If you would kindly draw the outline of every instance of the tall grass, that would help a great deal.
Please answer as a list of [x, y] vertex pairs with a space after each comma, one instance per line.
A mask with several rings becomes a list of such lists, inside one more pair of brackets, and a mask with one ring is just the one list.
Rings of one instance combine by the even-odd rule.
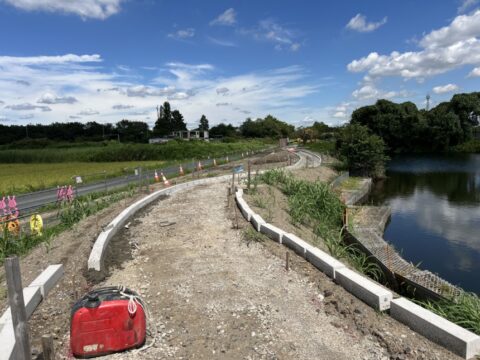
[[116, 162], [120, 161], [173, 160], [179, 160], [195, 158], [205, 158], [209, 156], [222, 156], [228, 153], [258, 150], [265, 147], [265, 143], [257, 140], [245, 140], [231, 143], [217, 142], [191, 141], [173, 141], [163, 144], [107, 144], [103, 146], [72, 147], [59, 149], [55, 148], [25, 149], [8, 149], [0, 150], [0, 163], [53, 163], [79, 161], [80, 162]]

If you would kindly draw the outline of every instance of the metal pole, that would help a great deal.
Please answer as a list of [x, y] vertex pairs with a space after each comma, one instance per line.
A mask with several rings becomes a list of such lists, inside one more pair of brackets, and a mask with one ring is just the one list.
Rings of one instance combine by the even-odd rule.
[[20, 360], [31, 360], [31, 351], [30, 346], [28, 325], [23, 294], [23, 289], [21, 279], [20, 267], [18, 257], [10, 257], [5, 260], [5, 268], [7, 284], [8, 295], [12, 318], [15, 340], [15, 359]]

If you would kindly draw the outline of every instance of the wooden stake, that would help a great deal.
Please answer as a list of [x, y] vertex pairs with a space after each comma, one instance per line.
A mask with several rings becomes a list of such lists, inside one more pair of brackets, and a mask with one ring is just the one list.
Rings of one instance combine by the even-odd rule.
[[248, 171], [248, 175], [247, 186], [248, 190], [250, 190], [251, 182], [251, 162], [252, 161], [248, 160], [247, 167]]
[[10, 257], [5, 260], [5, 269], [6, 275], [8, 296], [10, 305], [15, 339], [15, 354], [14, 358], [18, 360], [31, 360], [31, 354], [28, 325], [25, 308], [21, 278], [20, 267], [18, 257]]
[[53, 339], [51, 335], [43, 335], [41, 340], [42, 344], [43, 360], [55, 360], [55, 354], [54, 350]]
[[287, 250], [286, 255], [286, 261], [285, 268], [288, 273], [289, 269], [289, 253]]

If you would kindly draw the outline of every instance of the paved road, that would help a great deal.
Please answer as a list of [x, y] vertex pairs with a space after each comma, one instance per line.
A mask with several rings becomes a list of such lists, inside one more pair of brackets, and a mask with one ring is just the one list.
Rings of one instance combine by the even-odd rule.
[[[153, 179], [155, 170], [143, 171], [142, 176], [133, 174], [109, 179], [102, 181], [76, 186], [75, 191], [77, 196], [85, 195], [91, 193], [104, 191], [126, 186], [129, 184], [138, 183], [143, 179]], [[34, 209], [57, 202], [57, 188], [52, 188], [44, 190], [21, 195], [17, 196], [17, 206], [21, 215], [31, 213]], [[161, 169], [167, 178], [171, 175], [178, 173], [178, 165]], [[186, 162], [182, 164], [184, 170], [193, 170], [198, 162]], [[205, 159], [201, 160], [202, 164], [207, 167], [213, 165], [213, 159]], [[238, 160], [242, 158], [242, 154], [234, 154], [228, 156], [230, 161]], [[217, 159], [222, 162], [226, 159], [222, 157]]]

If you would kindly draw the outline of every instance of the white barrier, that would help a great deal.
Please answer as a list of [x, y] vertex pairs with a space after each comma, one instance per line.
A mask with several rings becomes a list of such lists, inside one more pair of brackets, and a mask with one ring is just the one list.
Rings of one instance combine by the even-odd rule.
[[405, 324], [415, 331], [429, 339], [445, 347], [456, 354], [466, 359], [469, 359], [480, 353], [480, 337], [477, 335], [457, 325], [404, 298], [400, 298], [391, 301], [390, 315], [397, 320]]

